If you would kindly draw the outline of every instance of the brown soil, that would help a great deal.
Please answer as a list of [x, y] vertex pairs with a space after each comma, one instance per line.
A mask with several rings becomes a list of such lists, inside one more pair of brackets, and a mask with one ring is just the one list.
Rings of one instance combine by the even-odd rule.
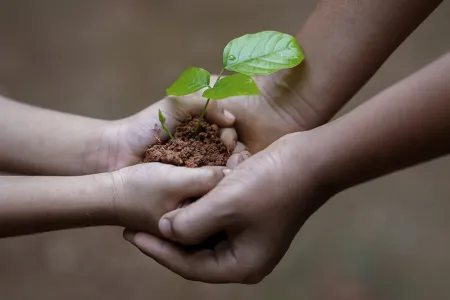
[[153, 162], [158, 162], [180, 166], [184, 166], [192, 168], [206, 166], [225, 166], [230, 155], [227, 148], [220, 137], [220, 130], [217, 125], [208, 123], [204, 121], [201, 122], [200, 129], [196, 134], [195, 130], [198, 120], [197, 118], [190, 118], [178, 126], [175, 130], [174, 134], [174, 139], [162, 144], [153, 145], [147, 149], [145, 154], [144, 163]]

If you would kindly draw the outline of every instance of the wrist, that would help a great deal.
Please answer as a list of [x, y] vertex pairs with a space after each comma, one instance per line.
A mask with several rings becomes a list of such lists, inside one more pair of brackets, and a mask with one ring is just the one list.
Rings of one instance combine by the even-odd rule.
[[282, 143], [280, 146], [285, 149], [282, 154], [286, 159], [286, 169], [288, 169], [289, 176], [296, 178], [302, 178], [302, 181], [305, 181], [304, 185], [308, 186], [311, 193], [318, 196], [317, 198], [327, 199], [342, 191], [345, 187], [338, 177], [334, 176], [335, 173], [332, 165], [327, 162], [328, 156], [333, 154], [332, 149], [329, 149], [325, 141], [320, 136], [315, 134], [315, 131], [304, 131], [287, 135], [280, 139]]
[[117, 171], [91, 175], [98, 184], [99, 194], [103, 195], [102, 196], [99, 203], [101, 214], [108, 225], [124, 226], [120, 216], [123, 209], [121, 203], [123, 202], [122, 198], [123, 190], [123, 182], [119, 171]]
[[346, 102], [341, 99], [334, 98], [321, 92], [323, 88], [320, 84], [313, 81], [309, 76], [307, 63], [306, 61], [295, 68], [281, 71], [265, 77], [262, 81], [262, 91], [267, 97], [268, 101], [272, 103], [272, 106], [278, 108], [298, 125], [298, 131], [303, 131], [312, 129], [324, 124], [329, 121]]
[[105, 121], [95, 120], [100, 121], [91, 127], [91, 132], [86, 138], [84, 150], [82, 157], [83, 174], [94, 174], [108, 172], [113, 170], [112, 164], [115, 158], [111, 155], [117, 152], [116, 150], [119, 130], [116, 128], [118, 127], [115, 121]]
[[319, 185], [319, 188], [323, 189], [332, 196], [340, 192], [353, 186], [356, 181], [357, 172], [354, 172], [356, 167], [348, 154], [351, 146], [343, 142], [343, 136], [334, 131], [336, 126], [340, 126], [337, 121], [317, 128], [313, 130], [304, 132], [298, 140], [298, 142], [304, 145], [308, 145], [306, 153], [303, 159], [310, 168]]

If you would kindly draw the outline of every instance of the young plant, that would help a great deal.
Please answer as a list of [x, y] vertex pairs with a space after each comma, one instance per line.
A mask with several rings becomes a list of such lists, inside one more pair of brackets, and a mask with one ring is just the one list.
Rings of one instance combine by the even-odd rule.
[[[204, 108], [199, 118], [197, 126], [197, 131], [199, 130], [201, 122], [206, 112], [210, 100], [219, 100], [236, 96], [259, 95], [259, 90], [255, 82], [250, 76], [271, 74], [280, 70], [294, 67], [300, 64], [304, 58], [304, 54], [294, 37], [287, 34], [275, 31], [265, 31], [254, 34], [247, 34], [237, 38], [228, 43], [225, 48], [223, 54], [223, 66], [214, 85], [210, 87], [210, 73], [202, 68], [190, 68], [184, 71], [177, 80], [174, 81], [170, 87], [165, 90], [168, 96], [182, 96], [191, 94], [200, 90], [206, 88], [202, 95], [206, 100]], [[233, 75], [221, 78], [225, 70], [236, 72]]]
[[168, 135], [170, 139], [174, 139], [174, 138], [170, 131], [166, 125], [165, 122], [166, 120], [161, 110], [159, 108], [158, 112], [159, 120], [161, 124], [162, 128]]

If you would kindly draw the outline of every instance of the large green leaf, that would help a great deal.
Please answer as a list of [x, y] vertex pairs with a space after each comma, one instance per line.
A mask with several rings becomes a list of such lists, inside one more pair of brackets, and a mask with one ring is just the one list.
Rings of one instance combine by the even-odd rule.
[[291, 68], [301, 63], [304, 58], [304, 53], [293, 36], [276, 31], [265, 31], [254, 34], [248, 34], [235, 39], [228, 43], [224, 50], [223, 57], [223, 64], [225, 69], [249, 75], [263, 75], [272, 73], [282, 69]]
[[182, 73], [179, 78], [172, 83], [170, 87], [166, 89], [167, 95], [181, 96], [191, 94], [205, 87], [209, 87], [210, 79], [210, 73], [202, 68], [189, 68]]
[[230, 76], [223, 78], [216, 82], [213, 88], [205, 90], [202, 96], [214, 100], [219, 100], [230, 97], [237, 96], [254, 95], [258, 95], [259, 91], [257, 86], [253, 79], [249, 76], [242, 74], [235, 74]]

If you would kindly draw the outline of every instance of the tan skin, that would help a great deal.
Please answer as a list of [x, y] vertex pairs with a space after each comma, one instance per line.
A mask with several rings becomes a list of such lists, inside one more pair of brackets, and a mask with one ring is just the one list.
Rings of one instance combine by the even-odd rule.
[[187, 251], [174, 243], [143, 233], [126, 232], [124, 236], [146, 254], [173, 271], [188, 279], [216, 283], [238, 282], [243, 283], [257, 283], [270, 273], [284, 255], [298, 231], [311, 214], [332, 196], [359, 183], [450, 153], [450, 87], [448, 83], [450, 71], [450, 53], [426, 68], [383, 92], [342, 118], [314, 130], [287, 135], [247, 160], [240, 165], [203, 198], [187, 207], [169, 213], [162, 218], [159, 225], [164, 236], [178, 243], [194, 245], [219, 232], [226, 231], [229, 240], [220, 243], [213, 250]]
[[[38, 108], [22, 104], [0, 97], [0, 171], [50, 176], [0, 176], [0, 237], [4, 237], [77, 227], [108, 225], [121, 226], [158, 234], [158, 221], [162, 215], [183, 205], [188, 199], [197, 198], [207, 193], [224, 177], [224, 167], [190, 169], [160, 164], [135, 164], [139, 162], [146, 148], [160, 139], [168, 139], [158, 127], [158, 108], [165, 112], [168, 127], [173, 130], [176, 124], [190, 115], [200, 115], [205, 100], [168, 98], [158, 102], [139, 113], [126, 119], [114, 121], [97, 120]], [[229, 162], [231, 166], [247, 155], [244, 146], [236, 142], [237, 136], [232, 126], [235, 119], [231, 114], [220, 109], [213, 103], [209, 108], [206, 119], [222, 126], [222, 139], [231, 151], [235, 151]]]
[[[113, 171], [138, 163], [142, 157], [148, 145], [155, 144], [160, 139], [167, 139], [165, 132], [161, 130], [158, 118], [158, 108], [166, 115], [167, 125], [172, 131], [180, 121], [191, 115], [199, 115], [203, 109], [205, 100], [197, 97], [180, 98], [174, 97], [163, 99], [134, 115], [124, 119], [113, 121], [100, 120], [38, 108], [6, 99], [0, 96], [0, 131], [0, 171], [5, 171], [24, 174], [49, 175], [82, 175]], [[222, 132], [223, 140], [229, 148], [235, 148], [236, 134], [234, 128], [225, 128], [234, 125], [235, 117], [222, 109], [218, 108], [216, 102], [212, 102], [206, 115], [208, 120], [224, 128]]]
[[[394, 1], [352, 0], [321, 0], [297, 36], [308, 59], [298, 68], [258, 80], [264, 96], [220, 101], [219, 106], [232, 112], [236, 117], [238, 134], [252, 151], [262, 150], [283, 135], [314, 128], [328, 121], [361, 87], [392, 52], [428, 15], [441, 1], [398, 0]], [[210, 194], [216, 196], [219, 206], [205, 206], [203, 199], [185, 210], [186, 220], [180, 216], [179, 226], [174, 226], [175, 239], [187, 243], [197, 242], [219, 229], [228, 231], [231, 245], [239, 250], [235, 258], [239, 264], [229, 264], [230, 245], [223, 245], [214, 254], [225, 263], [219, 268], [211, 262], [211, 253], [180, 257], [181, 250], [168, 243], [143, 234], [135, 236], [128, 234], [127, 238], [157, 260], [187, 278], [212, 282], [257, 282], [267, 275], [282, 256], [296, 232], [310, 212], [331, 194], [315, 195], [314, 167], [306, 168], [308, 176], [300, 176], [300, 182], [290, 183], [284, 180], [268, 193], [261, 187], [290, 174], [287, 164], [276, 157], [289, 157], [290, 151], [306, 144], [290, 140], [291, 136], [281, 140], [243, 164]], [[0, 135], [0, 169], [35, 174], [76, 175], [113, 171], [137, 162], [144, 149], [151, 141], [147, 134], [155, 124], [155, 111], [150, 108], [125, 120], [107, 122], [65, 115], [57, 116], [47, 111], [34, 111], [21, 107], [22, 120], [29, 120], [32, 125], [26, 126], [4, 110], [0, 111], [0, 127], [11, 129], [10, 134]], [[45, 198], [48, 193], [45, 189], [60, 180], [44, 182], [41, 194], [29, 190], [26, 197], [21, 197], [20, 192], [43, 178], [23, 178], [12, 184], [9, 177], [0, 183], [5, 187], [13, 187], [10, 194], [18, 197], [2, 197], [3, 204], [13, 199], [25, 200], [21, 206], [14, 206], [3, 218], [4, 237], [17, 230], [21, 233], [31, 231], [30, 223], [19, 229], [10, 220], [25, 220], [37, 218], [45, 230], [48, 220], [42, 217], [42, 209], [27, 209]], [[74, 205], [69, 216], [84, 216], [60, 225], [61, 218], [51, 219], [60, 228], [93, 224], [89, 216], [97, 215], [99, 208], [92, 200], [81, 210]], [[91, 186], [82, 177], [75, 182], [57, 182], [63, 198], [73, 205], [86, 198], [81, 197], [88, 189], [77, 189], [75, 194], [72, 187]], [[272, 233], [261, 221], [266, 217], [269, 224], [282, 220], [286, 229], [269, 248], [267, 242]], [[253, 213], [245, 209], [240, 195], [248, 195], [247, 201], [258, 201]], [[294, 187], [305, 196], [301, 202], [288, 201]], [[222, 208], [222, 216], [211, 215], [214, 219], [206, 217], [202, 211], [217, 211], [217, 207]], [[277, 212], [277, 201], [286, 194], [286, 206]], [[167, 237], [174, 239], [168, 232], [167, 223], [161, 221], [160, 227]], [[181, 264], [192, 266], [191, 270], [202, 270], [202, 274], [188, 272]], [[297, 164], [308, 166], [305, 154]], [[114, 190], [128, 191], [109, 181]], [[205, 224], [210, 231], [203, 231], [195, 224]], [[141, 181], [130, 175], [131, 186]], [[103, 209], [98, 219], [108, 220]], [[172, 214], [166, 218], [178, 223]], [[46, 205], [52, 205], [56, 199], [51, 198]], [[269, 173], [281, 175], [276, 178], [269, 177]], [[266, 252], [266, 256], [258, 256], [262, 249]], [[97, 192], [103, 200], [103, 190]], [[232, 189], [223, 188], [232, 183]], [[129, 195], [123, 199], [135, 199]], [[120, 199], [116, 196], [104, 198]]]
[[192, 169], [155, 163], [128, 167], [117, 171], [92, 175], [59, 177], [47, 176], [0, 176], [0, 237], [5, 237], [71, 228], [109, 225], [126, 227], [158, 234], [158, 222], [161, 216], [168, 212], [178, 208], [187, 200], [205, 195], [224, 177], [223, 168], [202, 168]]
[[[449, 145], [445, 138], [450, 132], [447, 120], [450, 116], [448, 81], [450, 64], [448, 56], [412, 77], [375, 97], [370, 102], [339, 120], [313, 130], [292, 134], [277, 140], [288, 133], [315, 128], [329, 120], [362, 86], [400, 43], [439, 5], [441, 1], [409, 0], [386, 1], [360, 0], [321, 0], [297, 36], [308, 58], [300, 67], [277, 74], [264, 82], [260, 82], [265, 96], [261, 98], [231, 99], [220, 103], [237, 117], [236, 127], [240, 137], [252, 151], [262, 150], [272, 142], [277, 141], [240, 165], [206, 196], [188, 207], [171, 212], [160, 220], [160, 229], [166, 238], [184, 244], [196, 244], [218, 232], [225, 231], [229, 239], [211, 250], [187, 252], [175, 244], [143, 233], [125, 232], [125, 237], [143, 252], [187, 279], [218, 283], [230, 282], [257, 283], [269, 274], [284, 255], [296, 233], [311, 214], [334, 194], [357, 183], [448, 153]], [[405, 147], [413, 143], [418, 148], [405, 154]], [[420, 122], [425, 111], [428, 122]], [[374, 132], [366, 134], [369, 129]]]

